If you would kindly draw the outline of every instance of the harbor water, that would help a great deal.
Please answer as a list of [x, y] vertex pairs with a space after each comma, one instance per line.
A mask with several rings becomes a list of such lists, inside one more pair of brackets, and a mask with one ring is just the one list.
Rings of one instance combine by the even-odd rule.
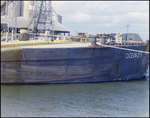
[[87, 117], [115, 117], [119, 116], [120, 117], [149, 117], [149, 70], [148, 68], [147, 78], [146, 80], [136, 81], [121, 82], [99, 83], [75, 84], [62, 84], [40, 85], [1, 85], [1, 116], [4, 117], [34, 117], [60, 117], [58, 116], [67, 117], [76, 117], [80, 116]]

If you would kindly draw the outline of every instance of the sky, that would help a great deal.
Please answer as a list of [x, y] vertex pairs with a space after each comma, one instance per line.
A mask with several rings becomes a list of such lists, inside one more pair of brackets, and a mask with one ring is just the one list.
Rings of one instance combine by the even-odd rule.
[[[135, 33], [139, 34], [142, 39], [145, 40], [149, 40], [149, 1], [52, 1], [52, 7], [56, 12], [62, 16], [62, 23], [69, 31], [70, 29], [70, 35], [78, 35], [76, 34], [80, 32], [83, 33], [89, 33], [94, 35], [104, 33], [121, 33], [119, 34], [126, 33]], [[129, 27], [127, 28], [128, 23]]]

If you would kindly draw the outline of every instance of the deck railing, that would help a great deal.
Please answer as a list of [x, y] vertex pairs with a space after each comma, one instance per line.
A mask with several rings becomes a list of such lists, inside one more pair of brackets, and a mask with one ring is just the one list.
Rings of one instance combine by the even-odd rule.
[[60, 40], [71, 41], [75, 41], [80, 42], [78, 41], [82, 42], [85, 41], [86, 42], [91, 41], [91, 38], [84, 37], [84, 38], [79, 37], [75, 36], [69, 36], [55, 35], [44, 34], [38, 33], [40, 34], [34, 33], [28, 33], [29, 35], [29, 40], [34, 40], [47, 41]]
[[[70, 41], [83, 42], [87, 42], [91, 41], [91, 38], [84, 37], [84, 38], [79, 37], [75, 36], [67, 36], [57, 35], [53, 35], [38, 33], [25, 33], [29, 35], [29, 41], [50, 41], [59, 40]], [[4, 37], [5, 35], [5, 42], [12, 41], [20, 40], [19, 39], [19, 34], [8, 36], [8, 34], [6, 34], [6, 31]], [[17, 36], [16, 40], [15, 37], [15, 36]]]
[[[69, 41], [84, 42], [90, 42], [91, 40], [91, 38], [86, 37], [70, 36], [54, 35], [47, 34], [41, 33], [25, 33], [29, 35], [29, 41], [51, 41], [49, 42], [56, 41]], [[146, 44], [146, 42], [130, 41], [122, 41], [122, 43], [116, 43], [111, 41], [115, 41], [114, 40], [110, 40], [109, 44], [106, 45], [136, 45], [134, 44], [139, 45]], [[6, 40], [5, 38], [5, 42], [17, 40], [19, 40], [19, 34], [17, 34], [9, 36], [8, 34], [9, 33], [5, 31], [7, 30], [3, 30], [2, 32], [1, 30], [1, 35], [4, 31], [4, 35], [2, 36], [5, 36]], [[98, 39], [97, 37], [97, 42], [101, 44], [100, 41], [99, 37]], [[15, 40], [16, 35], [17, 37]]]

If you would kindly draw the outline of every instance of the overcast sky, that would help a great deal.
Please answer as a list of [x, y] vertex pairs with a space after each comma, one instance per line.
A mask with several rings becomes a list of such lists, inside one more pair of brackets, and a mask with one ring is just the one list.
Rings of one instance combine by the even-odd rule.
[[144, 41], [145, 40], [149, 40], [149, 1], [52, 1], [52, 6], [55, 11], [62, 16], [62, 23], [69, 31], [70, 29], [70, 35], [76, 35], [76, 32], [89, 33], [94, 35], [100, 33], [127, 33], [127, 29], [126, 25], [129, 24], [128, 33], [138, 33]]

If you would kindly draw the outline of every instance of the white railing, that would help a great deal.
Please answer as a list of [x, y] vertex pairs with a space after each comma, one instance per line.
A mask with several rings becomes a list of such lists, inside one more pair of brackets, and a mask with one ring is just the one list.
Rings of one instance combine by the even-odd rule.
[[29, 35], [29, 40], [37, 40], [46, 41], [59, 40], [74, 41], [78, 41], [78, 39], [82, 42], [91, 41], [91, 38], [85, 38], [87, 37], [83, 38], [75, 36], [67, 36], [57, 35], [53, 35], [38, 33], [40, 34], [34, 33], [28, 33]]
[[108, 41], [109, 45], [133, 45], [138, 44], [136, 45], [146, 44], [146, 42], [140, 41], [124, 41], [123, 39], [121, 43], [117, 43], [115, 42], [117, 41], [113, 40], [110, 39], [109, 43]]
[[[91, 41], [91, 38], [85, 38], [87, 37], [83, 38], [75, 36], [68, 36], [56, 35], [52, 35], [40, 33], [27, 33], [25, 34], [29, 34], [29, 41], [51, 41], [56, 40], [71, 41], [84, 42]], [[5, 38], [5, 42], [17, 40], [19, 40], [19, 38], [16, 38], [15, 40], [15, 36], [19, 36], [19, 34], [15, 34], [15, 35], [8, 36], [8, 32], [5, 32], [5, 35], [4, 35], [6, 39]]]
[[[82, 42], [86, 42], [91, 41], [91, 38], [84, 37], [84, 38], [79, 37], [75, 36], [67, 36], [57, 35], [53, 35], [41, 33], [26, 33], [29, 34], [29, 41], [51, 41], [56, 40], [71, 41]], [[136, 44], [138, 45], [145, 44], [145, 42], [133, 41], [122, 41], [122, 43], [115, 43], [115, 41], [116, 40], [112, 40], [110, 39], [109, 45], [129, 45]], [[6, 34], [6, 40], [5, 40], [6, 42], [16, 40], [20, 39], [19, 38], [15, 39], [15, 36], [19, 36], [19, 34], [8, 36], [8, 32], [5, 31], [7, 30], [4, 30], [0, 32], [3, 33], [4, 31], [4, 37]], [[113, 41], [114, 41], [114, 43], [112, 42]], [[14, 40], [11, 40], [12, 39]]]

